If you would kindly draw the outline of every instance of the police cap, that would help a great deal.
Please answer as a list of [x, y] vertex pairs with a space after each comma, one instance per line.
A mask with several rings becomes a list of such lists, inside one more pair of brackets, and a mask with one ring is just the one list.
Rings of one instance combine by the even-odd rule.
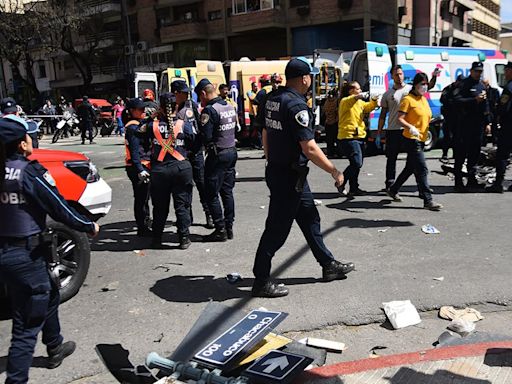
[[189, 93], [190, 91], [190, 89], [187, 84], [184, 80], [176, 80], [171, 83], [171, 92], [175, 93], [176, 92]]
[[0, 142], [4, 143], [4, 144], [16, 141], [25, 137], [27, 133], [27, 129], [19, 122], [11, 119], [5, 118], [0, 118]]
[[204, 78], [202, 79], [201, 79], [194, 89], [194, 91], [197, 95], [198, 94], [207, 86], [212, 84], [211, 83], [208, 79]]
[[483, 71], [483, 63], [481, 62], [473, 62], [471, 68], [471, 70], [482, 71]]
[[144, 101], [140, 98], [139, 97], [135, 98], [129, 99], [126, 105], [126, 108], [129, 109], [144, 109], [145, 107]]
[[507, 69], [512, 69], [512, 62], [508, 61], [504, 68]]
[[1, 111], [3, 114], [12, 113], [16, 113], [17, 111], [17, 106], [16, 102], [13, 98], [9, 97], [5, 98], [0, 101], [0, 107]]
[[305, 57], [299, 57], [290, 60], [287, 65], [285, 69], [285, 74], [286, 78], [290, 79], [299, 77], [310, 74], [315, 75], [319, 73], [319, 69], [311, 66], [311, 65]]

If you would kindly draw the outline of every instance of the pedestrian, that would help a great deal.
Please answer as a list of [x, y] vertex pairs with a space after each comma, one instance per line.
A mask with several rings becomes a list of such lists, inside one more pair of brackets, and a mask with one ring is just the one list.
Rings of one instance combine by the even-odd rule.
[[154, 118], [159, 108], [158, 104], [156, 101], [156, 99], [154, 91], [150, 89], [145, 89], [143, 92], [143, 99], [145, 106], [145, 112], [146, 118]]
[[247, 92], [247, 97], [249, 100], [249, 115], [250, 123], [249, 136], [251, 141], [251, 145], [256, 149], [262, 149], [261, 135], [260, 131], [255, 123], [256, 118], [257, 114], [257, 106], [255, 100], [257, 94], [259, 90], [256, 82], [251, 82], [251, 90]]
[[[403, 140], [402, 127], [398, 120], [399, 108], [401, 101], [412, 89], [411, 85], [404, 82], [404, 75], [403, 68], [399, 65], [394, 65], [390, 72], [394, 84], [383, 94], [381, 101], [381, 108], [378, 125], [377, 137], [380, 139], [388, 115], [385, 136], [386, 141], [385, 145], [386, 165], [385, 188], [386, 190], [394, 183], [396, 175], [396, 165], [399, 153], [402, 152]], [[434, 88], [436, 83], [439, 70], [435, 69], [429, 82], [428, 89]]]
[[56, 109], [53, 105], [51, 101], [52, 100], [47, 99], [42, 109], [43, 113], [44, 114], [48, 116], [53, 116], [47, 118], [48, 124], [48, 129], [47, 133], [50, 134], [54, 134], [54, 133], [56, 129], [57, 121], [55, 117], [56, 113]]
[[285, 242], [289, 234], [294, 220], [297, 222], [315, 258], [321, 266], [324, 281], [330, 281], [341, 278], [354, 269], [354, 263], [342, 263], [336, 260], [324, 244], [320, 226], [320, 216], [314, 203], [313, 196], [306, 178], [308, 171], [307, 164], [309, 160], [331, 175], [337, 187], [343, 183], [343, 175], [325, 155], [314, 140], [313, 115], [306, 103], [305, 95], [312, 82], [311, 74], [317, 74], [318, 70], [310, 65], [305, 57], [291, 59], [285, 69], [286, 85], [269, 94], [265, 104], [260, 106], [265, 117], [263, 140], [267, 161], [265, 172], [265, 179], [270, 192], [270, 203], [264, 231], [261, 237], [254, 262], [253, 271], [255, 278], [252, 289], [252, 295], [258, 297], [279, 297], [288, 295], [288, 288], [273, 281], [270, 276], [272, 258]]
[[[508, 62], [505, 66], [505, 79], [507, 82], [503, 89], [497, 109], [499, 128], [497, 132], [496, 174], [496, 179], [492, 186], [485, 188], [487, 192], [503, 193], [503, 183], [512, 148], [512, 62]], [[508, 187], [508, 191], [512, 191], [512, 184]]]
[[190, 210], [191, 204], [193, 181], [192, 167], [186, 157], [194, 141], [193, 126], [188, 122], [176, 118], [177, 107], [175, 95], [171, 93], [165, 93], [160, 96], [160, 106], [158, 114], [154, 120], [148, 120], [138, 129], [141, 137], [141, 145], [148, 145], [151, 151], [150, 191], [153, 208], [153, 219], [152, 228], [153, 236], [151, 244], [153, 248], [160, 248], [162, 244], [162, 238], [169, 211], [171, 196], [172, 196], [175, 213], [180, 249], [187, 249], [191, 244], [189, 228], [191, 224]]
[[455, 82], [452, 83], [443, 89], [440, 100], [442, 105], [441, 108], [441, 113], [443, 117], [443, 123], [442, 127], [443, 131], [443, 144], [441, 161], [448, 162], [448, 154], [449, 148], [453, 147], [453, 135], [457, 121], [457, 110], [455, 106], [455, 99], [460, 91], [460, 87], [461, 83], [464, 78], [462, 75], [458, 75]]
[[237, 123], [237, 115], [234, 107], [215, 94], [215, 89], [208, 79], [202, 79], [194, 89], [204, 107], [200, 117], [200, 129], [207, 155], [205, 162], [205, 186], [208, 205], [216, 230], [204, 238], [205, 241], [225, 241], [234, 237], [233, 226], [235, 215], [235, 205], [233, 193], [235, 182], [235, 167], [237, 159], [237, 153], [235, 145], [235, 134]]
[[362, 91], [358, 81], [353, 81], [346, 84], [342, 92], [343, 97], [339, 104], [338, 134], [337, 132], [338, 148], [349, 158], [349, 164], [343, 173], [344, 177], [344, 182], [339, 190], [346, 194], [345, 186], [348, 182], [350, 186], [348, 197], [361, 196], [367, 193], [360, 189], [358, 180], [359, 172], [363, 165], [364, 149], [364, 140], [366, 137], [366, 128], [364, 120], [364, 114], [368, 114], [378, 107], [378, 95], [374, 95], [369, 102], [364, 100], [366, 96]]
[[338, 131], [338, 108], [339, 104], [338, 89], [337, 88], [330, 90], [324, 104], [323, 109], [323, 113], [325, 116], [325, 129], [327, 149], [327, 156], [330, 158], [336, 157], [337, 150], [336, 149], [336, 139]]
[[112, 118], [116, 120], [117, 125], [115, 133], [116, 135], [123, 136], [124, 134], [124, 126], [122, 116], [122, 114], [125, 108], [125, 104], [123, 99], [121, 97], [112, 109]]
[[81, 132], [81, 145], [85, 144], [86, 137], [88, 137], [90, 144], [94, 144], [92, 131], [94, 122], [96, 121], [96, 112], [93, 107], [89, 100], [88, 96], [83, 96], [81, 104], [77, 107], [77, 114], [79, 119]]
[[[454, 152], [455, 162], [454, 166], [455, 184], [454, 188], [456, 192], [465, 192], [469, 190], [481, 190], [482, 186], [476, 181], [476, 168], [481, 149], [484, 129], [490, 122], [489, 106], [486, 93], [485, 88], [481, 81], [483, 66], [483, 62], [473, 62], [470, 71], [470, 76], [462, 80], [460, 91], [455, 98], [455, 107], [457, 111], [458, 120], [454, 134]], [[462, 171], [462, 166], [467, 158], [467, 185], [464, 185]]]
[[32, 142], [26, 131], [26, 127], [18, 121], [5, 118], [0, 118], [0, 218], [0, 280], [7, 285], [11, 302], [13, 324], [9, 351], [5, 368], [7, 384], [27, 383], [29, 372], [38, 335], [42, 330], [42, 341], [46, 346], [48, 357], [47, 369], [57, 368], [65, 358], [73, 353], [76, 346], [73, 341], [64, 342], [59, 323], [58, 309], [60, 297], [58, 287], [50, 278], [47, 268], [46, 256], [50, 253], [49, 235], [45, 235], [47, 214], [75, 230], [89, 233], [92, 237], [98, 233], [100, 226], [77, 213], [60, 194], [50, 173], [36, 161], [29, 161], [28, 157], [32, 152]]
[[140, 143], [140, 138], [137, 134], [139, 127], [145, 116], [145, 106], [143, 100], [139, 98], [129, 100], [122, 115], [124, 125], [126, 129], [125, 138], [125, 167], [127, 175], [132, 184], [134, 199], [134, 214], [137, 227], [137, 237], [153, 236], [150, 229], [151, 223], [149, 203], [150, 195], [150, 167], [151, 153], [149, 143]]
[[442, 205], [433, 201], [431, 192], [428, 181], [428, 170], [425, 159], [423, 149], [428, 136], [429, 125], [432, 117], [432, 112], [425, 96], [428, 90], [428, 76], [421, 72], [416, 74], [413, 80], [412, 89], [407, 96], [403, 97], [399, 107], [398, 120], [403, 129], [402, 133], [404, 137], [404, 148], [407, 154], [407, 158], [406, 165], [396, 180], [387, 190], [388, 195], [398, 202], [403, 200], [399, 195], [399, 190], [411, 175], [415, 174], [418, 189], [424, 201], [424, 208], [434, 211], [438, 211], [442, 209]]
[[191, 123], [194, 134], [194, 142], [187, 156], [192, 166], [194, 182], [198, 191], [200, 200], [206, 219], [206, 223], [205, 227], [209, 229], [213, 229], [214, 225], [208, 204], [206, 195], [204, 173], [205, 162], [204, 157], [204, 148], [199, 131], [198, 123], [200, 116], [197, 104], [189, 98], [190, 93], [190, 89], [185, 81], [181, 80], [176, 80], [171, 83], [171, 91], [175, 94], [177, 106], [177, 118]]

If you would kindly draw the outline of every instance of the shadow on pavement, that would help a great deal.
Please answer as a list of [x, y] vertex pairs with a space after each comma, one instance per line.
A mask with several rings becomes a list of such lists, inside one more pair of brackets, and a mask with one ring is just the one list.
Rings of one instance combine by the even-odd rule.
[[[38, 368], [46, 368], [48, 364], [48, 362], [47, 357], [41, 356], [36, 356], [38, 357], [34, 357], [32, 362], [31, 367]], [[0, 357], [0, 374], [5, 372], [6, 371], [7, 363], [7, 356], [2, 356], [4, 357]]]
[[121, 344], [97, 344], [95, 350], [109, 371], [120, 383], [143, 384], [150, 384], [155, 382], [155, 377], [144, 367], [135, 367], [128, 358], [129, 354], [129, 351], [123, 348]]
[[389, 198], [378, 201], [372, 201], [356, 200], [361, 198], [360, 196], [356, 199], [347, 199], [339, 203], [335, 203], [326, 205], [327, 208], [332, 208], [351, 212], [351, 210], [356, 209], [396, 209], [423, 210], [423, 205], [413, 206], [408, 206], [407, 203], [396, 203], [392, 202]]
[[350, 218], [346, 219], [339, 220], [335, 223], [338, 227], [359, 228], [378, 228], [385, 227], [403, 227], [412, 226], [416, 225], [409, 221], [384, 220], [369, 220], [358, 218]]
[[484, 360], [484, 364], [491, 367], [512, 367], [512, 349], [506, 348], [492, 348], [487, 350], [485, 356]]
[[236, 180], [236, 182], [260, 182], [265, 181], [265, 177], [237, 177]]
[[413, 369], [405, 367], [401, 367], [393, 377], [385, 377], [389, 382], [391, 384], [423, 383], [448, 384], [460, 383], [469, 384], [492, 384], [491, 381], [478, 379], [460, 375], [446, 370], [438, 370], [432, 375], [418, 372]]

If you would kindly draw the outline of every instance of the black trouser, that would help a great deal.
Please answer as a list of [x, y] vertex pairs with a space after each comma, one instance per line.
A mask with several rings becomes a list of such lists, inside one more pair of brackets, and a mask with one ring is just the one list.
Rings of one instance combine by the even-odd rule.
[[153, 208], [153, 236], [158, 238], [162, 236], [169, 211], [171, 195], [172, 195], [178, 233], [181, 236], [188, 236], [191, 223], [190, 211], [193, 181], [192, 166], [188, 160], [179, 161], [174, 160], [164, 163], [157, 163], [155, 162], [151, 164], [151, 182], [150, 189]]
[[255, 146], [257, 148], [261, 148], [262, 146], [262, 135], [260, 131], [255, 125], [256, 116], [252, 115], [249, 115], [250, 121], [250, 130], [249, 135], [251, 140], [251, 144]]
[[320, 217], [314, 202], [313, 195], [306, 179], [302, 192], [297, 192], [295, 188], [299, 175], [289, 167], [268, 164], [265, 171], [266, 182], [270, 192], [270, 198], [269, 209], [264, 231], [261, 237], [256, 254], [253, 270], [256, 279], [254, 285], [262, 285], [270, 278], [271, 262], [273, 257], [286, 241], [294, 221], [298, 224], [317, 262], [323, 266], [334, 260], [332, 253], [328, 250], [323, 241], [320, 224]]
[[507, 126], [503, 125], [499, 131], [498, 129], [497, 138], [496, 171], [497, 173], [496, 182], [500, 184], [503, 182], [509, 158], [512, 151], [512, 126]]
[[[134, 199], [134, 214], [136, 223], [139, 230], [145, 229], [150, 219], [149, 201], [150, 193], [150, 183], [145, 183], [141, 181], [138, 177], [138, 171], [135, 166], [126, 166], [126, 172], [132, 184]], [[148, 172], [150, 172], [148, 168], [143, 168]]]
[[414, 174], [416, 176], [416, 180], [419, 192], [423, 197], [425, 203], [428, 203], [432, 201], [432, 197], [428, 181], [428, 170], [425, 159], [423, 150], [424, 146], [424, 143], [418, 140], [410, 139], [404, 137], [403, 141], [404, 145], [404, 149], [407, 153], [407, 158], [406, 165], [402, 172], [399, 175], [395, 182], [389, 189], [394, 193], [398, 193], [403, 184], [407, 181], [410, 176]]
[[344, 139], [339, 141], [339, 146], [343, 154], [348, 157], [349, 161], [349, 166], [347, 166], [343, 173], [344, 174], [345, 184], [349, 181], [351, 190], [359, 189], [358, 176], [363, 165], [363, 157], [364, 159], [363, 150], [364, 144], [362, 140], [352, 139]]
[[209, 215], [210, 213], [207, 202], [206, 194], [205, 189], [205, 184], [204, 169], [205, 165], [204, 154], [202, 150], [195, 154], [191, 153], [189, 155], [189, 160], [192, 166], [193, 174], [193, 179], [199, 194], [200, 202], [206, 215]]
[[338, 130], [338, 126], [337, 122], [333, 124], [326, 124], [325, 127], [326, 140], [327, 148], [327, 154], [328, 156], [332, 156], [336, 155], [336, 141]]
[[466, 124], [463, 122], [457, 125], [454, 134], [454, 153], [455, 163], [454, 167], [455, 181], [456, 185], [462, 185], [462, 166], [467, 158], [467, 163], [468, 179], [472, 182], [476, 182], [476, 168], [480, 154], [482, 142], [483, 130], [483, 124]]
[[402, 151], [403, 147], [403, 142], [404, 138], [402, 130], [386, 130], [385, 133], [386, 143], [385, 154], [387, 159], [386, 162], [386, 178], [385, 183], [387, 189], [394, 183], [396, 175], [396, 166], [398, 155]]
[[84, 142], [86, 138], [86, 135], [88, 135], [88, 139], [91, 143], [93, 140], [92, 130], [93, 128], [93, 123], [90, 121], [82, 121], [81, 123], [80, 121], [81, 135], [82, 142]]
[[454, 130], [452, 118], [448, 117], [445, 117], [442, 127], [443, 133], [443, 142], [442, 155], [443, 157], [447, 157], [449, 148], [453, 146], [453, 134]]
[[[235, 148], [219, 149], [217, 154], [209, 152], [205, 162], [205, 177], [206, 191], [208, 204], [216, 229], [232, 228], [235, 215], [235, 206], [233, 194], [233, 190], [235, 183], [235, 167], [237, 159], [237, 152]], [[220, 200], [222, 200], [222, 207]]]

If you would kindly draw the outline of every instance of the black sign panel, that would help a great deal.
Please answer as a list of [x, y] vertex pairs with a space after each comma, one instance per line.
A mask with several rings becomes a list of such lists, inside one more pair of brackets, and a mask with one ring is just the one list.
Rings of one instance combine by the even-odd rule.
[[273, 383], [288, 383], [296, 376], [302, 372], [314, 359], [307, 357], [293, 354], [281, 351], [273, 350], [252, 364], [244, 373], [245, 374], [255, 377], [262, 381]]

